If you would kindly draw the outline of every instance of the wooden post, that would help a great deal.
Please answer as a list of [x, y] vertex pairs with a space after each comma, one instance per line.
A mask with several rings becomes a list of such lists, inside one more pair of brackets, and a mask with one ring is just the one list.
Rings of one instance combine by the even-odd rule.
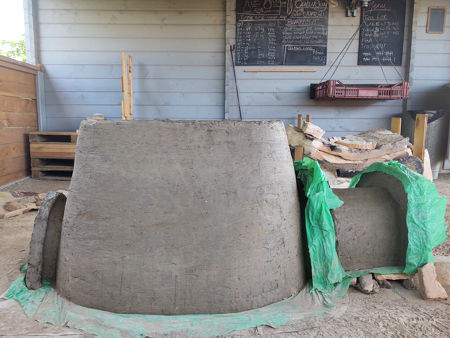
[[414, 138], [413, 155], [421, 159], [422, 163], [424, 161], [425, 149], [425, 144], [427, 125], [427, 115], [425, 114], [417, 114], [416, 116], [415, 125]]
[[401, 135], [401, 128], [402, 118], [400, 117], [393, 117], [391, 120], [391, 131], [394, 133]]
[[132, 119], [133, 109], [133, 85], [132, 80], [133, 82], [132, 67], [132, 56], [128, 56], [128, 74], [129, 86], [129, 90], [128, 94], [129, 96], [129, 119]]
[[122, 70], [123, 74], [122, 79], [122, 90], [123, 94], [122, 107], [122, 120], [131, 120], [133, 112], [133, 99], [132, 94], [133, 96], [132, 75], [132, 56], [127, 56], [125, 52], [122, 52]]
[[297, 127], [301, 129], [303, 125], [303, 123], [302, 114], [298, 114], [297, 123]]
[[311, 119], [311, 115], [308, 114], [306, 118], [306, 122], [311, 122], [312, 118]]
[[122, 120], [127, 120], [129, 115], [128, 113], [129, 105], [128, 98], [129, 100], [128, 91], [129, 93], [128, 86], [128, 79], [127, 62], [126, 53], [122, 52], [122, 86], [123, 97], [122, 104]]
[[294, 161], [301, 161], [303, 160], [304, 148], [301, 146], [296, 146], [294, 149]]

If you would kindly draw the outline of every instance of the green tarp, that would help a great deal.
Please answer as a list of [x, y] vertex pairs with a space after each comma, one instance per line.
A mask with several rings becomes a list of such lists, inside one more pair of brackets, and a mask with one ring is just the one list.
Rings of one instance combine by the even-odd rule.
[[409, 275], [415, 273], [419, 267], [433, 261], [432, 248], [446, 241], [445, 211], [446, 205], [446, 198], [439, 195], [435, 186], [432, 182], [405, 166], [395, 161], [373, 164], [363, 172], [353, 178], [350, 184], [350, 188], [356, 187], [362, 175], [372, 172], [381, 172], [396, 177], [402, 183], [408, 198], [407, 212], [408, 246], [406, 257], [406, 263], [404, 267], [389, 267], [349, 272], [345, 272], [340, 263], [336, 250], [336, 243], [334, 226], [330, 210], [340, 207], [342, 203], [330, 188], [326, 177], [317, 162], [305, 157], [304, 161], [294, 161], [294, 167], [298, 174], [298, 178], [303, 182], [305, 194], [308, 199], [305, 210], [305, 220], [311, 265], [313, 290], [324, 292], [333, 292], [341, 296], [347, 289], [351, 279], [371, 272], [384, 273], [398, 273], [402, 272]]

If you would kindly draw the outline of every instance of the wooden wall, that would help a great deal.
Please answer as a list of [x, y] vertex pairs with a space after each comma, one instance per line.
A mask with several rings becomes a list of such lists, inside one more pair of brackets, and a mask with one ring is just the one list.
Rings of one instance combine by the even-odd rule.
[[[346, 17], [344, 1], [338, 1], [338, 6], [334, 7], [330, 3], [329, 16], [328, 39], [328, 54], [326, 66], [290, 66], [264, 67], [272, 69], [280, 68], [313, 69], [316, 73], [261, 73], [245, 72], [246, 69], [261, 68], [248, 66], [236, 67], [242, 112], [246, 120], [275, 119], [281, 119], [287, 124], [296, 124], [297, 114], [312, 115], [313, 121], [327, 132], [325, 136], [338, 136], [365, 131], [369, 129], [381, 127], [390, 128], [390, 117], [402, 114], [403, 108], [403, 100], [381, 101], [314, 101], [309, 98], [309, 84], [319, 82], [331, 64], [360, 24], [360, 10], [357, 17]], [[339, 68], [333, 78], [348, 83], [386, 83], [382, 71], [379, 66], [357, 66], [359, 36], [357, 34]], [[228, 118], [235, 118], [239, 116], [233, 76], [228, 57], [227, 61], [226, 104]], [[227, 0], [227, 33], [226, 40], [227, 44], [235, 44], [235, 0]], [[401, 77], [397, 74], [394, 67], [383, 67], [389, 82], [394, 83], [401, 81]], [[408, 58], [408, 43], [404, 42], [402, 66], [397, 69], [403, 77], [406, 73], [406, 65]], [[407, 8], [404, 39], [406, 42], [409, 32], [409, 20], [411, 1], [407, 0]]]
[[[448, 109], [448, 97], [449, 93], [447, 86], [450, 82], [450, 10], [450, 0], [422, 0], [416, 2], [413, 30], [413, 45], [411, 57], [410, 77], [411, 87], [411, 93], [408, 102], [408, 110], [420, 110], [425, 109], [429, 110], [444, 109]], [[447, 10], [447, 16], [445, 30], [443, 34], [428, 34], [426, 30], [428, 10], [428, 6], [446, 6]]]
[[121, 119], [121, 88], [121, 51], [126, 51], [133, 59], [134, 119], [222, 119], [224, 115], [224, 67], [225, 5], [224, 0], [147, 0], [98, 0], [94, 1], [48, 0], [38, 0], [37, 19], [39, 31], [39, 61], [46, 66], [45, 78], [46, 130], [76, 130], [81, 120], [92, 114], [104, 114], [110, 119]]
[[[119, 119], [121, 115], [121, 50], [127, 51], [134, 59], [135, 119], [204, 119], [239, 118], [234, 78], [229, 55], [229, 45], [235, 43], [235, 0], [127, 0], [77, 0], [38, 0], [36, 13], [38, 32], [37, 42], [39, 62], [46, 65], [45, 82], [45, 110], [42, 124], [46, 130], [75, 130], [83, 118], [96, 113], [104, 114], [110, 119]], [[314, 121], [327, 131], [327, 136], [355, 133], [378, 127], [389, 128], [390, 118], [401, 114], [404, 109], [434, 109], [437, 105], [436, 92], [450, 77], [449, 23], [444, 35], [425, 34], [427, 5], [448, 5], [448, 0], [407, 0], [407, 6], [402, 67], [398, 67], [399, 76], [393, 67], [383, 67], [389, 82], [394, 83], [404, 78], [412, 80], [411, 97], [408, 101], [373, 101], [319, 102], [309, 99], [309, 83], [318, 82], [360, 23], [360, 17], [345, 17], [344, 1], [338, 1], [338, 7], [330, 6], [328, 38], [328, 65], [313, 67], [298, 66], [293, 68], [315, 69], [316, 73], [245, 73], [246, 67], [236, 67], [243, 115], [246, 120], [280, 119], [287, 123], [295, 123], [297, 114], [311, 114]], [[383, 73], [379, 66], [357, 66], [358, 39], [357, 35], [334, 78], [351, 83], [385, 83]]]
[[27, 134], [31, 131], [36, 131], [38, 127], [35, 78], [38, 67], [13, 60], [6, 57], [0, 56], [0, 185], [2, 185], [29, 175], [29, 148]]

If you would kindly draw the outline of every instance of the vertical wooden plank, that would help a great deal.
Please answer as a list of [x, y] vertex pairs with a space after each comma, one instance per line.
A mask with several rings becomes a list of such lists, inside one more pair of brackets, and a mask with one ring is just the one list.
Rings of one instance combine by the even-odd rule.
[[129, 91], [128, 82], [128, 78], [127, 61], [126, 54], [123, 50], [122, 55], [122, 74], [123, 72], [122, 81], [123, 100], [122, 109], [122, 118], [123, 120], [127, 120], [129, 115], [129, 97], [128, 95]]
[[298, 114], [297, 119], [297, 124], [298, 128], [302, 128], [303, 125], [303, 121], [302, 114]]
[[311, 122], [312, 118], [311, 119], [311, 115], [308, 114], [306, 118], [306, 122]]
[[425, 149], [425, 144], [427, 125], [427, 115], [425, 114], [417, 114], [416, 117], [415, 125], [414, 138], [413, 155], [421, 159], [421, 161], [424, 161]]
[[294, 148], [294, 161], [302, 161], [303, 159], [304, 152], [304, 148], [302, 146], [298, 146]]
[[400, 135], [401, 133], [401, 128], [402, 118], [400, 117], [393, 117], [391, 120], [391, 130], [392, 132]]
[[130, 104], [129, 111], [130, 115], [129, 118], [132, 119], [133, 111], [133, 87], [132, 64], [132, 56], [128, 56], [128, 71], [129, 89], [129, 106]]

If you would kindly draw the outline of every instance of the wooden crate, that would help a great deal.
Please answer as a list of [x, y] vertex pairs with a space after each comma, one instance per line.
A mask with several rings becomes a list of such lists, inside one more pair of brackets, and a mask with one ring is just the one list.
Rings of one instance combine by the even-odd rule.
[[72, 175], [75, 155], [77, 137], [77, 133], [73, 132], [33, 132], [29, 134], [32, 177], [40, 179], [70, 180]]

